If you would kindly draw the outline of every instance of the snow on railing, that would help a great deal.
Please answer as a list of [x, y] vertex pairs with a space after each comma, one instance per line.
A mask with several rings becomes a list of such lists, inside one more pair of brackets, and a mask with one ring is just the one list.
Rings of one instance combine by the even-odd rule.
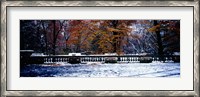
[[106, 62], [123, 63], [136, 63], [138, 62], [143, 63], [160, 62], [180, 62], [180, 56], [176, 56], [174, 55], [159, 57], [161, 56], [149, 56], [133, 55], [128, 55], [120, 56], [112, 55], [114, 56], [108, 55], [83, 55], [79, 56], [59, 55], [50, 55], [52, 56], [46, 55], [42, 55], [44, 56], [31, 56], [32, 63], [40, 64], [45, 63], [55, 63], [59, 62], [68, 63], [79, 63], [96, 62], [102, 62], [102, 63]]

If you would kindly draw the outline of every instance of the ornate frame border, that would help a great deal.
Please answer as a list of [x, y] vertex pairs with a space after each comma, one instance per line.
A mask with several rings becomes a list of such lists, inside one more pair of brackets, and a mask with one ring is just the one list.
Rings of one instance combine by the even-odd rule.
[[[116, 1], [65, 1], [2, 1], [1, 4], [1, 70], [0, 68], [1, 74], [1, 97], [14, 96], [66, 96], [189, 96], [200, 97], [199, 90], [200, 92], [199, 77], [200, 79], [199, 70], [199, 1]], [[7, 39], [6, 34], [7, 34], [6, 29], [7, 22], [6, 20], [7, 16], [6, 11], [7, 13], [7, 7], [11, 7], [14, 6], [64, 6], [142, 6], [146, 7], [151, 6], [160, 6], [158, 7], [167, 6], [188, 6], [193, 7], [194, 15], [194, 19], [193, 24], [194, 22], [194, 56], [194, 90], [192, 91], [8, 91], [6, 85], [6, 71], [7, 73], [6, 66], [6, 49], [7, 51], [6, 44], [7, 46], [6, 37]]]

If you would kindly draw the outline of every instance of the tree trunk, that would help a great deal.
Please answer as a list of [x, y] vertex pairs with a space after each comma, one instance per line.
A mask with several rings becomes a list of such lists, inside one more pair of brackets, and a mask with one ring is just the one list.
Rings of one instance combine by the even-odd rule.
[[[158, 54], [160, 57], [160, 61], [164, 60], [163, 59], [163, 48], [162, 41], [160, 33], [160, 28], [159, 26], [156, 30], [157, 39], [158, 49]], [[154, 20], [154, 26], [158, 25], [158, 24], [157, 20]]]
[[47, 35], [46, 30], [44, 25], [44, 21], [40, 21], [42, 22], [43, 31], [45, 39], [45, 54], [49, 55], [48, 54], [48, 46]]
[[[118, 46], [118, 42], [117, 38], [114, 38], [113, 41], [113, 53], [117, 53], [118, 49], [116, 49], [121, 47]], [[113, 20], [112, 23], [113, 27], [116, 28], [117, 28], [118, 20]], [[116, 36], [120, 33], [117, 32], [113, 32], [113, 36]]]
[[54, 24], [53, 33], [53, 37], [54, 35], [53, 42], [53, 55], [55, 55], [56, 45], [56, 32], [55, 27], [56, 29], [55, 25], [56, 27], [56, 22], [57, 21], [53, 20], [53, 26]]

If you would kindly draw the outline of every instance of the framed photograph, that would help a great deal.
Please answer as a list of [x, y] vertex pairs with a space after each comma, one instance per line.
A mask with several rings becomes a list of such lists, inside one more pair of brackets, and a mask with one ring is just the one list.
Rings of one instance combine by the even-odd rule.
[[16, 96], [188, 96], [199, 97], [199, 1], [119, 1], [30, 1], [2, 1], [1, 4], [1, 78], [1, 97]]

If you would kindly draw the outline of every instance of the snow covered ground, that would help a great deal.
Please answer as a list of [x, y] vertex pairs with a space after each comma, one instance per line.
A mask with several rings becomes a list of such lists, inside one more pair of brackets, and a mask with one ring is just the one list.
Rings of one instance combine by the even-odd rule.
[[76, 64], [58, 63], [53, 65], [45, 64], [32, 64], [27, 66], [23, 68], [21, 68], [20, 75], [22, 77], [140, 77], [144, 78], [149, 77], [180, 77], [180, 63], [168, 63], [154, 62], [152, 63], [126, 63], [108, 64], [94, 63], [80, 64]]

